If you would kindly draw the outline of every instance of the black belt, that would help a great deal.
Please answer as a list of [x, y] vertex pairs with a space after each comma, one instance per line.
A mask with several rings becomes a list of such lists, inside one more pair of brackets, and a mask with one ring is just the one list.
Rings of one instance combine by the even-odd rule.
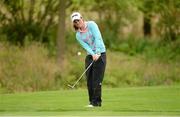
[[106, 52], [102, 52], [101, 55], [104, 54], [106, 54]]

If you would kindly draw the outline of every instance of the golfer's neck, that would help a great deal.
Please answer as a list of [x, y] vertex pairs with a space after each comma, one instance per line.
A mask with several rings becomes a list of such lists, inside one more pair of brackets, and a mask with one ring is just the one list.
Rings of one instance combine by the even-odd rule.
[[82, 31], [86, 30], [86, 27], [84, 21], [82, 25], [80, 28], [81, 32]]

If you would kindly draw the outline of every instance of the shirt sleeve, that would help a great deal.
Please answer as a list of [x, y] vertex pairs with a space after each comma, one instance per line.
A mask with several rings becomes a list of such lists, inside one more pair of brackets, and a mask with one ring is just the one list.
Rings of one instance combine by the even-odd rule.
[[95, 39], [95, 45], [96, 49], [95, 53], [97, 54], [100, 53], [100, 49], [101, 45], [100, 46], [102, 38], [102, 37], [99, 29], [97, 24], [93, 21], [91, 23], [91, 30], [93, 35]]
[[80, 44], [86, 51], [92, 55], [94, 55], [95, 54], [89, 46], [88, 44], [81, 40], [79, 36], [76, 34], [76, 38]]

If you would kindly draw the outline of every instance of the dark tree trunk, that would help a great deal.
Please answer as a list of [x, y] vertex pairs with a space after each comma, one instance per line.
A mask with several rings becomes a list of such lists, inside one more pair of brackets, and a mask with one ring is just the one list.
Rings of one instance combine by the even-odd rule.
[[57, 61], [61, 68], [63, 68], [64, 64], [64, 60], [65, 48], [65, 11], [66, 7], [65, 4], [66, 0], [60, 0], [59, 11], [59, 22], [58, 26], [57, 39], [57, 54], [58, 56]]
[[144, 23], [143, 21], [144, 25], [143, 26], [144, 36], [151, 36], [151, 21], [150, 17], [148, 17], [144, 16]]

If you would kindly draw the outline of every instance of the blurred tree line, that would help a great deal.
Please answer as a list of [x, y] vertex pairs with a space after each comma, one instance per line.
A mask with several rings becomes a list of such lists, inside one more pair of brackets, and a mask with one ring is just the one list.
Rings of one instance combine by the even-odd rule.
[[[180, 42], [180, 25], [180, 0], [0, 0], [0, 87], [5, 88], [10, 91], [19, 90], [25, 90], [29, 91], [50, 89], [59, 87], [68, 82], [66, 81], [74, 81], [75, 77], [80, 77], [82, 69], [82, 62], [77, 62], [77, 57], [73, 56], [72, 51], [79, 51], [78, 48], [74, 48], [75, 36], [71, 23], [70, 14], [74, 11], [78, 11], [83, 15], [85, 19], [96, 21], [100, 29], [107, 48], [111, 51], [108, 55], [115, 59], [109, 62], [112, 64], [107, 73], [106, 77], [111, 77], [104, 83], [115, 87], [122, 83], [132, 85], [146, 85], [161, 84], [165, 83], [169, 84], [179, 82], [178, 72], [179, 73], [178, 64], [180, 56], [180, 50], [179, 46]], [[129, 55], [133, 55], [140, 52], [144, 58], [145, 55], [145, 63], [139, 62], [134, 58], [131, 62], [135, 62], [135, 66], [141, 64], [138, 69], [130, 66], [134, 64], [129, 64]], [[158, 64], [154, 68], [154, 64], [149, 61], [149, 59], [154, 57], [160, 59], [161, 63], [164, 59], [167, 65], [162, 66]], [[65, 49], [71, 57], [66, 57], [69, 65], [65, 70], [59, 70], [59, 65], [62, 69], [65, 52]], [[59, 64], [49, 57], [49, 54], [57, 56]], [[112, 51], [122, 51], [127, 55], [123, 58], [121, 54]], [[31, 44], [33, 41], [42, 43], [43, 46], [38, 46], [39, 43]], [[152, 68], [146, 69], [147, 64], [152, 64]], [[121, 66], [120, 71], [117, 60], [126, 62], [120, 62]], [[6, 45], [6, 41], [11, 42]], [[147, 42], [150, 40], [156, 42]], [[172, 64], [168, 64], [169, 60]], [[27, 43], [31, 46], [26, 46]], [[65, 72], [64, 74], [59, 71]]]
[[156, 18], [158, 20], [155, 27], [156, 29], [157, 36], [164, 40], [173, 41], [177, 40], [179, 38], [180, 28], [179, 26], [180, 2], [179, 0], [129, 0], [131, 1], [123, 0], [0, 0], [0, 32], [1, 40], [7, 40], [12, 43], [22, 45], [28, 41], [36, 41], [49, 44], [53, 46], [57, 44], [60, 52], [59, 55], [63, 55], [63, 48], [65, 48], [65, 37], [70, 31], [65, 30], [66, 24], [71, 23], [69, 16], [73, 11], [81, 11], [85, 14], [90, 15], [92, 19], [96, 16], [97, 21], [104, 36], [105, 43], [108, 48], [111, 48], [117, 45], [119, 38], [121, 38], [122, 27], [131, 24], [137, 20], [140, 16], [141, 13], [143, 18], [143, 23], [142, 32], [145, 37], [151, 37], [153, 29], [152, 26], [152, 20]]

